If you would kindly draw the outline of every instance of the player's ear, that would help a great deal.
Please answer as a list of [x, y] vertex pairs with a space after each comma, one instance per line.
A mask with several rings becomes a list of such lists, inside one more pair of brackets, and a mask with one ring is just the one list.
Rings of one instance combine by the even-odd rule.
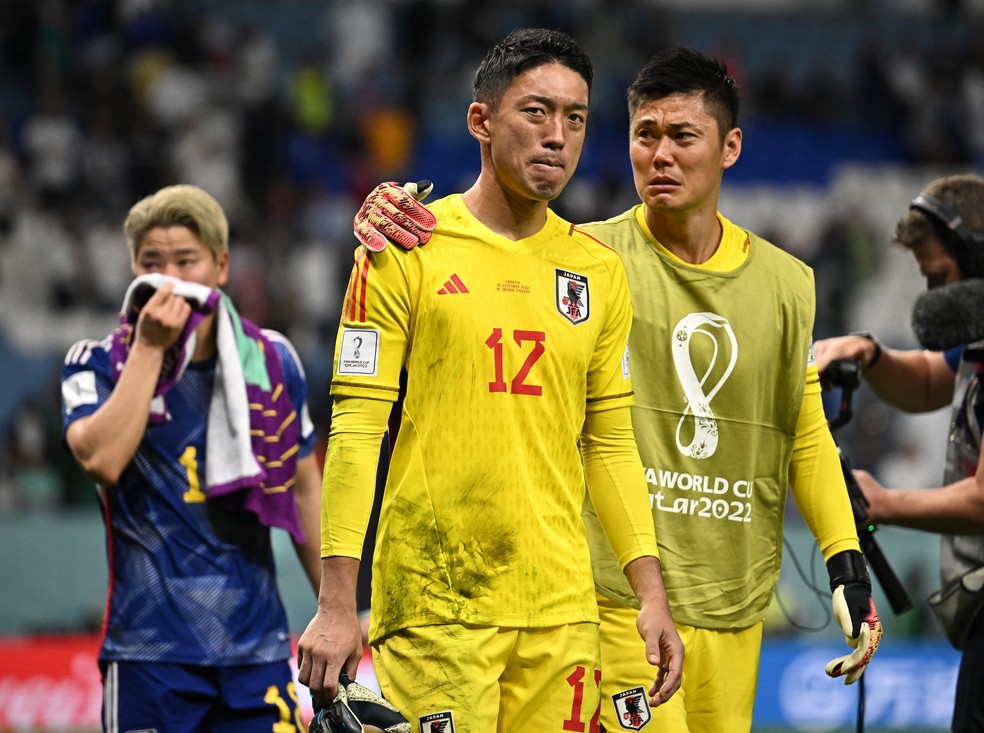
[[472, 102], [469, 106], [467, 112], [467, 126], [470, 133], [473, 137], [481, 143], [490, 143], [490, 126], [491, 110], [488, 104], [476, 102]]
[[216, 256], [216, 260], [218, 267], [218, 286], [221, 287], [227, 285], [229, 274], [229, 250], [221, 250]]
[[735, 127], [726, 134], [723, 142], [722, 159], [722, 169], [730, 168], [738, 159], [741, 151], [742, 135], [741, 128]]

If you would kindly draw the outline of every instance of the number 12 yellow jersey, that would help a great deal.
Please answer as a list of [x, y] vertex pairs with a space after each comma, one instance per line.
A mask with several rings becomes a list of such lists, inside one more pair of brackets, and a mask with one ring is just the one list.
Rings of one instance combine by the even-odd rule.
[[[374, 553], [373, 638], [403, 627], [440, 623], [536, 627], [597, 620], [589, 555], [581, 513], [586, 486], [577, 444], [587, 412], [631, 405], [633, 398], [626, 345], [632, 314], [624, 269], [617, 253], [551, 212], [541, 232], [516, 242], [495, 234], [471, 215], [459, 194], [431, 204], [439, 223], [430, 244], [407, 253], [391, 247], [370, 257], [360, 249], [347, 294], [335, 351], [332, 395], [396, 401], [403, 368], [408, 376], [400, 426], [390, 465]], [[628, 516], [639, 555], [656, 554], [651, 518]], [[359, 555], [360, 547], [341, 548], [328, 537], [337, 554]]]

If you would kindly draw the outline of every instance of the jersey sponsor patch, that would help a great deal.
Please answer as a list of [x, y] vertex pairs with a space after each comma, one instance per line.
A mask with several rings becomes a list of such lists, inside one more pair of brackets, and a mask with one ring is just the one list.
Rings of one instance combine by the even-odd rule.
[[616, 716], [620, 726], [624, 729], [633, 731], [640, 730], [650, 722], [652, 715], [645, 689], [640, 686], [614, 694], [612, 698], [616, 711]]
[[419, 717], [420, 733], [455, 733], [455, 728], [453, 719], [453, 715], [451, 711], [444, 711]]
[[81, 371], [70, 376], [62, 382], [62, 396], [66, 413], [70, 413], [79, 406], [95, 404], [99, 401], [96, 388], [95, 373], [91, 371]]
[[347, 328], [343, 330], [337, 366], [337, 375], [351, 375], [376, 376], [378, 365], [378, 350], [380, 335], [379, 330]]
[[631, 377], [630, 373], [629, 356], [629, 346], [627, 342], [621, 361], [622, 369], [622, 375], [624, 380], [629, 380]]
[[587, 321], [590, 314], [590, 296], [588, 278], [559, 268], [555, 268], [556, 280], [556, 305], [558, 312], [574, 325]]

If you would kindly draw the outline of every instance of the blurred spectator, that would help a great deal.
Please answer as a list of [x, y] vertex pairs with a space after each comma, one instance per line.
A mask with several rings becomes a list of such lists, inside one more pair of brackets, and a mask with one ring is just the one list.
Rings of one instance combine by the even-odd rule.
[[85, 184], [86, 204], [94, 209], [109, 213], [114, 213], [127, 206], [129, 201], [128, 173], [130, 169], [130, 149], [117, 127], [115, 116], [116, 111], [107, 103], [99, 103], [87, 110], [86, 127], [82, 144], [82, 171]]
[[77, 124], [67, 109], [67, 103], [60, 88], [54, 84], [45, 84], [39, 95], [37, 111], [27, 120], [23, 134], [23, 142], [26, 158], [29, 184], [39, 203], [46, 208], [56, 208], [67, 202], [69, 196], [81, 181], [81, 160], [80, 151], [82, 136]]
[[62, 504], [62, 482], [54, 465], [48, 431], [45, 423], [44, 408], [34, 400], [29, 400], [21, 405], [13, 420], [10, 439], [6, 447], [6, 469], [7, 475], [5, 483], [9, 483], [4, 501], [21, 510], [32, 511], [51, 511]]
[[204, 105], [201, 112], [186, 121], [172, 138], [171, 157], [173, 179], [202, 187], [216, 198], [232, 220], [239, 220], [243, 213], [239, 155], [241, 127], [239, 116], [225, 106]]
[[847, 211], [840, 214], [835, 214], [822, 228], [814, 253], [807, 261], [814, 271], [817, 290], [815, 338], [823, 338], [841, 334], [850, 330], [847, 323], [848, 315], [865, 281], [877, 273], [877, 255], [880, 249], [875, 234], [859, 212]]
[[[15, 225], [16, 211], [21, 202], [23, 180], [21, 168], [11, 144], [8, 125], [0, 118], [0, 247], [10, 235]], [[4, 273], [0, 270], [0, 284]]]

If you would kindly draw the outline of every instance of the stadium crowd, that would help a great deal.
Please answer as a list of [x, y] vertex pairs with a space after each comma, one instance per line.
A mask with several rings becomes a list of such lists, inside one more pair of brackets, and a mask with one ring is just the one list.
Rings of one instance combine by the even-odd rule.
[[[237, 255], [228, 289], [247, 318], [287, 333], [300, 352], [309, 376], [313, 417], [321, 434], [328, 424], [327, 369], [344, 284], [352, 257], [351, 215], [366, 192], [379, 180], [432, 176], [445, 191], [460, 183], [440, 176], [460, 160], [447, 161], [440, 143], [460, 133], [460, 112], [480, 50], [515, 25], [540, 25], [565, 29], [580, 38], [599, 63], [588, 146], [623, 145], [622, 94], [632, 72], [659, 46], [692, 41], [678, 36], [697, 28], [701, 18], [636, 0], [500, 4], [479, 0], [339, 3], [175, 2], [164, 0], [7, 0], [0, 30], [0, 305], [4, 312], [0, 353], [28, 357], [51, 377], [29, 388], [13, 379], [0, 402], [0, 512], [53, 508], [92, 501], [88, 485], [60, 443], [56, 363], [49, 361], [82, 333], [79, 317], [111, 326], [129, 278], [118, 221], [135, 200], [167, 184], [187, 181], [209, 190], [229, 213]], [[837, 53], [849, 70], [814, 62], [806, 72], [778, 57], [764, 61], [743, 38], [705, 50], [727, 58], [744, 92], [743, 124], [813, 128], [830, 124], [877, 131], [888, 156], [915, 165], [969, 165], [984, 160], [984, 45], [971, 43], [974, 17], [950, 2], [912, 20], [912, 34], [884, 44], [857, 32]], [[832, 214], [813, 242], [797, 242], [797, 252], [818, 272], [818, 337], [845, 332], [844, 308], [858, 282], [874, 273], [885, 238], [862, 221]], [[588, 163], [557, 210], [582, 222], [633, 202], [629, 174]], [[851, 16], [824, 19], [853, 28]], [[817, 19], [801, 17], [804, 30]]]

